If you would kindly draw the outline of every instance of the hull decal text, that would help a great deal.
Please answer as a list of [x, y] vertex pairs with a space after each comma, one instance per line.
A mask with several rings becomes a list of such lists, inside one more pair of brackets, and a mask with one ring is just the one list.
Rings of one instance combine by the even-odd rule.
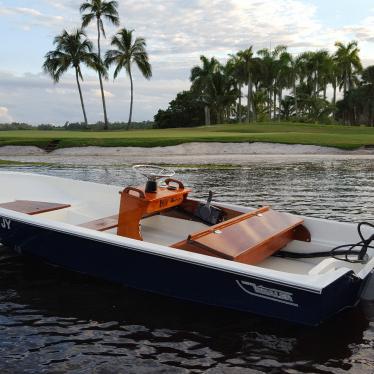
[[11, 220], [7, 218], [1, 217], [0, 218], [0, 227], [3, 229], [10, 230], [11, 228]]
[[284, 291], [277, 289], [265, 287], [266, 286], [256, 284], [252, 282], [237, 280], [236, 282], [243, 291], [253, 296], [266, 299], [277, 302], [282, 303], [293, 306], [298, 307], [298, 304], [294, 303], [293, 294], [290, 292]]

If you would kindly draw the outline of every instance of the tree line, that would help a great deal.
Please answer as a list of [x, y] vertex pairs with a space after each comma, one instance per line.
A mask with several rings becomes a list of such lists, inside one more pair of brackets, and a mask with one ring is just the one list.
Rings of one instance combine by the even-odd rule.
[[[73, 122], [67, 122], [62, 126], [55, 125], [50, 123], [44, 123], [37, 125], [33, 125], [26, 123], [22, 122], [0, 123], [0, 131], [30, 130], [55, 131], [95, 131], [99, 131], [103, 129], [104, 123], [100, 121], [93, 124], [89, 124], [87, 125], [83, 123]], [[132, 122], [131, 126], [133, 130], [134, 129], [150, 129], [154, 127], [154, 123], [150, 121], [143, 121], [141, 122]], [[126, 130], [128, 127], [128, 122], [110, 122], [110, 130]]]
[[[106, 37], [104, 22], [117, 26], [120, 25], [117, 1], [89, 0], [80, 6], [82, 22], [79, 28], [72, 32], [64, 30], [55, 38], [53, 43], [56, 48], [46, 53], [43, 69], [56, 83], [60, 81], [62, 75], [71, 68], [74, 70], [85, 126], [88, 127], [88, 122], [81, 84], [83, 80], [82, 66], [85, 66], [97, 72], [99, 81], [104, 117], [104, 129], [108, 129], [109, 124], [103, 80], [108, 79], [109, 75], [108, 70], [110, 66], [114, 66], [114, 79], [116, 79], [121, 71], [125, 70], [130, 80], [131, 94], [129, 116], [127, 126], [129, 130], [132, 122], [133, 104], [134, 98], [133, 65], [137, 66], [141, 73], [146, 79], [150, 79], [152, 75], [152, 69], [146, 49], [146, 40], [141, 37], [134, 38], [134, 30], [129, 30], [125, 27], [121, 29], [112, 37], [111, 42], [112, 49], [106, 51], [104, 58], [102, 56], [101, 39]], [[97, 49], [95, 52], [93, 44], [88, 38], [85, 30], [90, 24], [94, 24], [97, 31]]]
[[[272, 120], [290, 120], [302, 122], [312, 122], [329, 123], [337, 121], [346, 124], [366, 124], [373, 125], [374, 117], [374, 66], [363, 68], [359, 54], [359, 48], [356, 40], [345, 44], [340, 42], [335, 43], [335, 52], [331, 53], [327, 50], [307, 51], [294, 56], [286, 46], [280, 45], [272, 49], [262, 49], [255, 52], [252, 46], [229, 56], [225, 63], [220, 63], [216, 57], [200, 56], [200, 65], [193, 67], [190, 76], [191, 86], [190, 90], [179, 93], [166, 110], [159, 110], [155, 117], [155, 127], [161, 128], [220, 123], [245, 122]], [[244, 96], [247, 100], [246, 106], [241, 103]]]

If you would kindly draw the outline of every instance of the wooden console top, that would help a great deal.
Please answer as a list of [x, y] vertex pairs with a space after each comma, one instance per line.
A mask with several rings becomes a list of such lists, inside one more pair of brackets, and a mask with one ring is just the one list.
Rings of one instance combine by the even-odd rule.
[[122, 195], [126, 194], [130, 196], [128, 198], [137, 200], [139, 205], [144, 206], [146, 209], [145, 213], [149, 214], [156, 213], [169, 208], [180, 205], [191, 190], [192, 189], [183, 188], [175, 190], [171, 190], [165, 187], [158, 187], [157, 192], [155, 193], [146, 193], [144, 187], [128, 187], [121, 193]]
[[[167, 209], [181, 205], [191, 191], [190, 189], [184, 187], [182, 183], [176, 180], [168, 179], [165, 181], [169, 187], [159, 187], [155, 193], [145, 193], [145, 187], [127, 187], [121, 193], [121, 200], [117, 234], [121, 236], [125, 236], [133, 239], [142, 240], [140, 229], [140, 220], [145, 216], [158, 213]], [[173, 188], [169, 183], [175, 183], [179, 186]]]

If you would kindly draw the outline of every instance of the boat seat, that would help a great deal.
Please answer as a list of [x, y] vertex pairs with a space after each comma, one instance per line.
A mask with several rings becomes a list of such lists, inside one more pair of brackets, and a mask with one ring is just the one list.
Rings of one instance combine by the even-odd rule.
[[30, 215], [34, 215], [53, 211], [71, 207], [71, 205], [67, 204], [44, 202], [24, 200], [16, 200], [12, 202], [0, 203], [0, 208], [3, 208]]
[[284, 247], [292, 240], [310, 241], [310, 233], [303, 225], [303, 219], [289, 214], [277, 212], [267, 207], [263, 207], [254, 211], [239, 216], [210, 227], [209, 229], [191, 235], [184, 241], [172, 245], [173, 248], [182, 249], [193, 252], [253, 265], [260, 263], [265, 259]]
[[91, 221], [79, 225], [77, 226], [82, 227], [102, 232], [107, 231], [114, 228], [118, 226], [118, 218], [120, 217], [117, 215], [119, 214]]

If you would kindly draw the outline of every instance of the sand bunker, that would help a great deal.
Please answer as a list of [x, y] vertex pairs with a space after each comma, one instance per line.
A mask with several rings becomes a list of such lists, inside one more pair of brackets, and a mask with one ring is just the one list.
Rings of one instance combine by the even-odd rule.
[[102, 165], [148, 163], [191, 164], [244, 164], [266, 160], [274, 162], [295, 159], [325, 159], [374, 158], [374, 150], [361, 148], [353, 151], [342, 150], [337, 148], [308, 145], [296, 145], [265, 143], [204, 143], [196, 142], [174, 146], [149, 148], [135, 147], [80, 147], [60, 149], [48, 153], [36, 147], [12, 146], [0, 147], [0, 159], [26, 162], [43, 162], [63, 164], [86, 165]]

